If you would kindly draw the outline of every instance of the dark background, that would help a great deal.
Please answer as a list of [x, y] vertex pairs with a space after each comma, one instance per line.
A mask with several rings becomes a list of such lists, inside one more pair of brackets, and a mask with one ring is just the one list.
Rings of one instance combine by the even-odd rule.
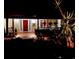
[[[62, 17], [58, 9], [56, 9], [54, 3], [53, 5], [54, 1], [55, 0], [4, 0], [4, 18], [11, 18], [9, 17], [14, 18], [53, 18], [57, 19], [58, 18], [62, 18]], [[62, 1], [61, 5], [60, 5], [62, 9], [64, 12], [68, 11], [73, 12], [71, 11], [75, 10], [75, 0], [62, 0]], [[36, 15], [36, 17], [33, 16]]]

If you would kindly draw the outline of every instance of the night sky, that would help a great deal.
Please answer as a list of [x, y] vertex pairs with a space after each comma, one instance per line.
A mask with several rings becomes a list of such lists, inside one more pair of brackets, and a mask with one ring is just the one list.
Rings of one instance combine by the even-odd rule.
[[[62, 17], [58, 9], [56, 9], [54, 3], [53, 5], [54, 1], [55, 0], [4, 0], [4, 16], [5, 18], [10, 17], [14, 18], [14, 17], [18, 18], [22, 17], [20, 18], [34, 18], [33, 15], [36, 15], [35, 19], [36, 18], [53, 18], [57, 19], [58, 18], [62, 18]], [[65, 13], [67, 11], [73, 12], [71, 11], [75, 10], [75, 0], [62, 0], [62, 1], [61, 5], [60, 5], [62, 9]], [[14, 16], [12, 15], [17, 15], [15, 16]], [[18, 15], [20, 16], [16, 16]]]

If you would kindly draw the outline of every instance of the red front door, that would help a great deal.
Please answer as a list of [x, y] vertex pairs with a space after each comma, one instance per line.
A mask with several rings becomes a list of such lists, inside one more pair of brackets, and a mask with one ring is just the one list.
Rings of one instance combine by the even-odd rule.
[[28, 20], [23, 20], [23, 31], [27, 31], [28, 29]]

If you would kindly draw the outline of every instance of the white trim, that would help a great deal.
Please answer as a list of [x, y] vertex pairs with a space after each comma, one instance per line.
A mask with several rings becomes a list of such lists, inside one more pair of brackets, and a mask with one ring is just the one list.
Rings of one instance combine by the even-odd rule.
[[27, 19], [28, 21], [28, 32], [29, 30], [29, 19]]
[[20, 19], [22, 23], [22, 28], [21, 32], [23, 32], [23, 19]]

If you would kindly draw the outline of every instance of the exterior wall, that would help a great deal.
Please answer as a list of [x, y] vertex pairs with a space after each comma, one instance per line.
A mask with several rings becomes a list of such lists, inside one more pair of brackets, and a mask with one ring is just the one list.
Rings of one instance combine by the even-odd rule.
[[4, 19], [4, 30], [6, 34], [6, 19]]
[[20, 20], [18, 19], [14, 19], [14, 29], [17, 29], [18, 32], [22, 31], [21, 30], [20, 24]]
[[[57, 22], [57, 26], [60, 27], [61, 27], [62, 21], [61, 23], [61, 19], [15, 19], [8, 18], [8, 28], [12, 28], [13, 25], [11, 24], [13, 23], [12, 20], [14, 20], [14, 29], [17, 29], [18, 32], [29, 31], [30, 32], [34, 32], [34, 29], [37, 29], [39, 25], [39, 28], [47, 28], [49, 27], [49, 23], [51, 22], [51, 24], [52, 22], [51, 27], [55, 27], [56, 25], [53, 23]], [[6, 19], [4, 19], [4, 27], [6, 31]], [[25, 23], [22, 21], [27, 21], [27, 24], [23, 25]], [[44, 26], [43, 22], [45, 21], [46, 23], [45, 27]], [[28, 27], [26, 29], [28, 30], [24, 30], [24, 27]], [[37, 24], [38, 22], [37, 20], [39, 20], [39, 22], [39, 24]]]
[[12, 19], [10, 17], [8, 20], [8, 33], [12, 33], [13, 32], [12, 27], [13, 27], [12, 24]]
[[37, 29], [37, 25], [38, 27], [37, 23], [37, 19], [29, 19], [29, 31], [34, 32], [34, 29]]

